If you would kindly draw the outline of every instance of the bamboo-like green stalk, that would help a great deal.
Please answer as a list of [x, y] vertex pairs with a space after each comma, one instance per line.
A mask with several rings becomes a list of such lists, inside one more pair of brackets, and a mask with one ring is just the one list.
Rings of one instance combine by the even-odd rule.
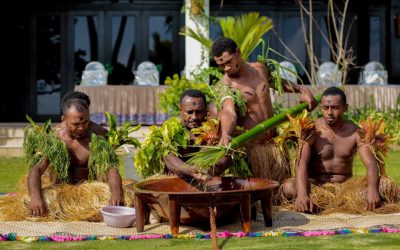
[[[232, 139], [230, 145], [227, 147], [223, 146], [217, 147], [212, 147], [212, 148], [190, 154], [192, 156], [187, 162], [188, 164], [192, 164], [199, 167], [203, 169], [213, 166], [219, 162], [229, 151], [237, 149], [242, 146], [248, 141], [260, 135], [270, 129], [282, 123], [287, 120], [287, 114], [293, 116], [301, 112], [308, 107], [308, 103], [301, 103], [289, 109], [260, 123], [251, 129]], [[321, 95], [316, 97], [317, 102], [319, 103], [321, 99]]]
[[[288, 109], [284, 112], [270, 118], [256, 125], [256, 126], [249, 130], [232, 139], [230, 146], [231, 149], [236, 149], [242, 146], [249, 140], [254, 138], [272, 128], [287, 120], [287, 114], [290, 114], [292, 116], [297, 114], [308, 107], [308, 103], [300, 103], [298, 105]], [[316, 97], [318, 102], [320, 102], [321, 96]]]

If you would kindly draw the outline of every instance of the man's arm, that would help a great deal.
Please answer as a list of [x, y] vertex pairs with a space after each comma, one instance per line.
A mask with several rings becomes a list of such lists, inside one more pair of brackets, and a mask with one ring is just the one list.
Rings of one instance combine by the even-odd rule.
[[173, 154], [174, 153], [169, 153], [164, 159], [165, 164], [169, 171], [179, 176], [179, 177], [190, 176], [200, 181], [206, 181], [211, 178], [209, 177], [211, 176], [200, 174], [195, 171], [195, 167], [185, 164], [185, 162], [181, 159]]
[[49, 164], [48, 160], [46, 159], [42, 161], [37, 165], [31, 168], [30, 172], [29, 172], [27, 181], [28, 187], [28, 191], [30, 199], [29, 209], [31, 214], [34, 216], [42, 216], [46, 214], [47, 210], [41, 194], [41, 177], [47, 168]]
[[367, 200], [366, 209], [373, 211], [377, 206], [379, 204], [380, 198], [378, 190], [379, 178], [378, 165], [376, 160], [369, 148], [366, 144], [362, 143], [357, 132], [357, 142], [358, 152], [363, 163], [367, 169], [366, 177], [367, 181]]
[[292, 92], [299, 93], [300, 95], [300, 97], [301, 101], [306, 102], [307, 102], [309, 107], [309, 111], [312, 111], [317, 105], [318, 104], [312, 93], [309, 89], [304, 86], [293, 83], [286, 80], [283, 80], [283, 88], [286, 93], [294, 93]]
[[107, 176], [108, 182], [110, 189], [111, 194], [110, 201], [109, 200], [110, 205], [116, 206], [123, 205], [124, 201], [123, 196], [122, 186], [122, 182], [118, 169], [113, 167], [108, 171]]
[[312, 149], [310, 143], [306, 142], [303, 146], [301, 151], [300, 158], [297, 165], [296, 164], [295, 175], [297, 195], [295, 202], [295, 206], [296, 210], [301, 212], [312, 211], [313, 205], [308, 194], [308, 166], [310, 162]]
[[235, 104], [232, 98], [228, 98], [224, 100], [224, 101], [222, 109], [220, 113], [221, 131], [221, 138], [219, 144], [222, 145], [228, 146], [231, 140], [231, 137], [236, 127], [237, 116], [235, 108]]

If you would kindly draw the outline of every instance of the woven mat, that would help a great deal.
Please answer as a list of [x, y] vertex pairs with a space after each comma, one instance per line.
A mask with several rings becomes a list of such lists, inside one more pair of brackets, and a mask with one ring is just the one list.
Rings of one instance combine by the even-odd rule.
[[[400, 225], [400, 213], [392, 214], [381, 214], [364, 216], [360, 215], [339, 214], [323, 215], [312, 215], [282, 210], [273, 213], [273, 227], [264, 227], [262, 215], [258, 213], [257, 220], [252, 222], [252, 231], [255, 232], [273, 230], [324, 230], [343, 228], [365, 228], [374, 226], [390, 224], [393, 225]], [[135, 227], [129, 228], [115, 228], [109, 227], [104, 223], [82, 222], [32, 222], [25, 221], [21, 222], [0, 222], [0, 233], [15, 233], [22, 236], [39, 236], [62, 235], [133, 235], [138, 234]], [[144, 234], [165, 234], [170, 233], [169, 223], [159, 223], [145, 226]], [[242, 231], [240, 220], [238, 220], [233, 223], [228, 225], [222, 226], [217, 225], [218, 231], [229, 231], [233, 232]], [[180, 226], [179, 232], [184, 234], [196, 232], [209, 232], [209, 230], [194, 227]]]

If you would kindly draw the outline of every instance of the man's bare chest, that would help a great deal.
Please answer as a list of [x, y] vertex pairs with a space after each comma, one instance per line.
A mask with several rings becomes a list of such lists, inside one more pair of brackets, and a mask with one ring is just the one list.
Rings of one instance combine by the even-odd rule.
[[340, 158], [345, 159], [351, 157], [355, 152], [356, 145], [354, 141], [350, 138], [343, 138], [339, 136], [328, 136], [322, 137], [316, 141], [315, 146], [314, 146], [318, 156], [323, 160], [327, 160], [335, 158]]
[[77, 166], [87, 166], [90, 154], [89, 149], [89, 145], [85, 143], [81, 144], [76, 142], [75, 143], [71, 143], [67, 146], [70, 156], [71, 164]]
[[269, 90], [267, 85], [266, 82], [257, 82], [259, 83], [253, 82], [249, 82], [247, 83], [237, 83], [232, 85], [234, 88], [239, 90], [246, 101], [250, 103], [254, 102], [258, 102], [264, 100], [269, 97]]

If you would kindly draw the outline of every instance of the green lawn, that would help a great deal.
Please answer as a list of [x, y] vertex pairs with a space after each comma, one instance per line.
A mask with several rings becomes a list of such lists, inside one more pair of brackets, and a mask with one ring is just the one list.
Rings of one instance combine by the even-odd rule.
[[[400, 242], [400, 238], [399, 234], [381, 234], [357, 235], [329, 236], [313, 237], [280, 237], [252, 238], [243, 238], [239, 239], [235, 238], [219, 239], [219, 245], [221, 249], [241, 249], [239, 250], [249, 249], [330, 249], [398, 249]], [[35, 242], [31, 243], [15, 242], [0, 242], [0, 249], [70, 249], [99, 250], [116, 249], [120, 250], [129, 249], [144, 249], [148, 250], [155, 249], [187, 249], [191, 250], [198, 249], [211, 249], [211, 240], [179, 239], [165, 240], [167, 239], [154, 239], [150, 240], [122, 241], [123, 240], [74, 242], [57, 243], [47, 242]]]
[[21, 176], [27, 174], [27, 169], [23, 166], [23, 162], [22, 158], [0, 158], [0, 192], [9, 192], [16, 191], [17, 189], [17, 184]]
[[[245, 238], [239, 239], [235, 238], [223, 239], [219, 239], [219, 246], [223, 249], [328, 249], [398, 249], [400, 244], [400, 234], [381, 234], [331, 236], [311, 237], [285, 237]], [[0, 249], [86, 249], [84, 250], [93, 249], [99, 250], [104, 249], [144, 249], [148, 250], [153, 249], [211, 249], [211, 240], [180, 239], [166, 240], [160, 239], [150, 240], [125, 241], [121, 240], [107, 241], [68, 242], [64, 243], [40, 242], [27, 243], [19, 242], [0, 242]], [[22, 174], [26, 174], [26, 170], [23, 166], [21, 158], [0, 158], [0, 192], [7, 192], [16, 191], [16, 184]], [[390, 151], [386, 159], [386, 166], [387, 172], [396, 182], [400, 184], [400, 170], [399, 172], [400, 151]], [[355, 160], [355, 175], [365, 175], [365, 168], [358, 157]], [[124, 168], [120, 166], [122, 175], [124, 175]]]
[[[395, 180], [397, 184], [400, 184], [400, 150], [393, 150], [389, 151], [385, 160], [386, 171], [387, 175], [391, 177]], [[359, 155], [357, 154], [355, 159], [354, 170], [354, 175], [358, 175], [365, 176], [365, 173], [366, 169], [360, 159]]]

